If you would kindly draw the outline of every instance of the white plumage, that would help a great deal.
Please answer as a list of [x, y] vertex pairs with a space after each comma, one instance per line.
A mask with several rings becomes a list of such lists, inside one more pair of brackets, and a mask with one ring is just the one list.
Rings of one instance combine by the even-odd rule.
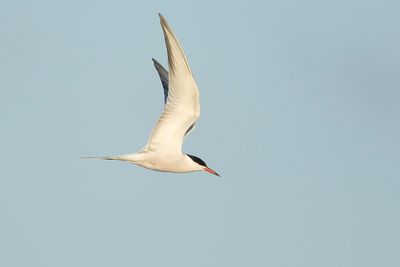
[[182, 152], [182, 145], [185, 137], [194, 127], [195, 122], [199, 118], [200, 114], [199, 92], [186, 57], [174, 33], [163, 16], [159, 14], [161, 26], [163, 30], [167, 50], [169, 70], [168, 78], [166, 76], [168, 72], [155, 60], [153, 60], [162, 80], [164, 89], [166, 102], [162, 113], [154, 128], [146, 145], [140, 152], [126, 155], [110, 157], [87, 157], [97, 159], [126, 161], [152, 170], [168, 172], [178, 172], [183, 173], [197, 171], [205, 171], [219, 176], [216, 172], [206, 166], [204, 161], [197, 157]]

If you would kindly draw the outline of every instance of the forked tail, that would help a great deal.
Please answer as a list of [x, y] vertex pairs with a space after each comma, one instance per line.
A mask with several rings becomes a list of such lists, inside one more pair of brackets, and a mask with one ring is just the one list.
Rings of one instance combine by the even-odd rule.
[[118, 157], [82, 157], [79, 159], [91, 159], [106, 160], [120, 160], [120, 158]]
[[89, 159], [106, 160], [114, 160], [127, 161], [135, 164], [143, 159], [143, 154], [139, 153], [135, 153], [137, 154], [131, 154], [116, 156], [97, 157], [82, 157], [79, 159]]

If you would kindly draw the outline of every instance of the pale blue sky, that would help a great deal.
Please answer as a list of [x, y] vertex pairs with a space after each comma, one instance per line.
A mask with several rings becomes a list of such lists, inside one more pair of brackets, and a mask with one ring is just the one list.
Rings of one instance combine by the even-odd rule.
[[[400, 4], [396, 1], [205, 1], [4, 1], [0, 1], [0, 162], [0, 266], [142, 266], [227, 266], [300, 266], [309, 267], [400, 266], [400, 48]], [[143, 146], [163, 107], [162, 87], [151, 60], [153, 56], [166, 66], [166, 52], [157, 13], [161, 11], [173, 28], [186, 52], [201, 93], [202, 114], [197, 128], [186, 141], [183, 151], [199, 156], [222, 175], [222, 179], [205, 173], [173, 174], [154, 172], [124, 163], [78, 160], [79, 156], [123, 154], [136, 151]]]

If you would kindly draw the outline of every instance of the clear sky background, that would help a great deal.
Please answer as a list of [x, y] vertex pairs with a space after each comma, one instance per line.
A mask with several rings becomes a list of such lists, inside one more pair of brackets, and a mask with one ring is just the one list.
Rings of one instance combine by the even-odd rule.
[[[308, 267], [400, 266], [400, 5], [398, 1], [192, 1], [3, 1], [0, 9], [0, 266], [144, 266], [227, 266], [301, 266]], [[222, 179], [205, 173], [177, 174], [153, 172], [127, 163], [78, 160], [80, 156], [125, 154], [139, 150], [145, 143], [163, 107], [162, 87], [151, 60], [153, 56], [166, 66], [166, 52], [157, 12], [165, 16], [177, 35], [188, 57], [201, 93], [202, 113], [197, 128], [186, 141], [183, 151], [202, 157], [209, 166], [222, 174]]]

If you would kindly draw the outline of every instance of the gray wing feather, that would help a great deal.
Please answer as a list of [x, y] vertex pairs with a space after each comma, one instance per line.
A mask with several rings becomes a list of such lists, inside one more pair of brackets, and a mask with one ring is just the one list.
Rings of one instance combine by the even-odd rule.
[[152, 58], [154, 65], [158, 73], [163, 87], [164, 93], [164, 103], [166, 104], [168, 97], [168, 90], [169, 92], [168, 83], [169, 85], [168, 76], [168, 72], [156, 59]]

